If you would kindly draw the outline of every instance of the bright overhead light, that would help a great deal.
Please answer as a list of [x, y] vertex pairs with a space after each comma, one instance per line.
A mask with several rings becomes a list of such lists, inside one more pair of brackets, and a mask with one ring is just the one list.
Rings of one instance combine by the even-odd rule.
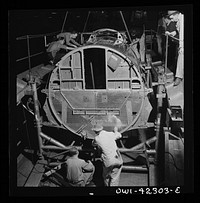
[[55, 12], [51, 12], [52, 15], [58, 14]]

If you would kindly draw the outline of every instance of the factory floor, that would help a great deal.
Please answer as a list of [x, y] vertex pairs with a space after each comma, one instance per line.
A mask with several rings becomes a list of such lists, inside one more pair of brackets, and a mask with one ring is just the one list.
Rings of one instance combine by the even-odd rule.
[[[165, 167], [167, 184], [170, 185], [183, 185], [184, 177], [183, 179], [184, 172], [183, 168], [184, 160], [184, 144], [182, 144], [181, 140], [168, 137], [166, 141], [167, 145], [166, 150], [167, 154], [166, 155], [166, 169]], [[129, 186], [133, 187], [138, 186], [148, 186], [148, 179], [155, 179], [154, 173], [150, 173], [149, 177], [147, 172], [130, 172], [122, 171], [120, 178], [119, 186]], [[169, 102], [171, 106], [175, 106], [180, 105], [183, 109], [183, 83], [177, 87], [173, 87], [173, 75], [169, 73], [168, 83], [166, 86], [168, 97], [170, 98]], [[23, 164], [19, 164], [18, 171], [18, 186], [27, 186], [27, 180], [29, 177], [29, 172], [33, 169], [33, 165], [27, 156], [25, 162], [27, 162], [26, 167], [23, 159], [20, 163], [23, 161]], [[92, 163], [95, 165], [95, 172], [93, 180], [93, 187], [103, 187], [102, 170], [102, 165], [100, 160], [96, 160]], [[122, 153], [124, 164], [131, 163], [146, 167], [144, 162], [145, 158], [141, 155], [137, 155], [133, 154], [128, 156]], [[44, 179], [42, 177], [38, 187], [62, 187], [62, 185], [57, 178], [52, 176], [48, 179]], [[31, 169], [27, 172], [27, 168]], [[35, 179], [35, 177], [32, 178]]]

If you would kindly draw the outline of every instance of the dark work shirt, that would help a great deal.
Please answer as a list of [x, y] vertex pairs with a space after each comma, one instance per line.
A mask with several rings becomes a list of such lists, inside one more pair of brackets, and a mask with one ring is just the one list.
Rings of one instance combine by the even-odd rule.
[[[178, 39], [179, 39], [179, 34], [176, 27], [176, 22], [171, 21], [168, 25], [166, 31], [167, 31], [171, 32], [176, 31], [176, 35], [174, 37]], [[179, 41], [174, 39], [172, 39], [177, 42]]]

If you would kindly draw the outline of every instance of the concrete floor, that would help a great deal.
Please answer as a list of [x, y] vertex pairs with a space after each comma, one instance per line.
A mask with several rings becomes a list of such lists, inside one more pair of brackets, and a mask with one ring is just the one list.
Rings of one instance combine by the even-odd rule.
[[148, 186], [148, 176], [147, 174], [137, 173], [130, 173], [122, 172], [120, 177], [120, 181], [119, 186], [129, 186], [133, 187], [138, 186]]

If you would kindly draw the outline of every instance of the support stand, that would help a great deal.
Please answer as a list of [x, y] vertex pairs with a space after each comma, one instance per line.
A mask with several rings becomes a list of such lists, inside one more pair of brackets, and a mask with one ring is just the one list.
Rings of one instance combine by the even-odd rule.
[[34, 104], [35, 114], [34, 113], [37, 127], [37, 131], [38, 143], [39, 148], [38, 155], [39, 159], [43, 159], [42, 150], [42, 138], [40, 137], [41, 131], [41, 123], [40, 125], [41, 119], [39, 109], [37, 91], [36, 87], [36, 83], [34, 82], [32, 78], [31, 77], [31, 81], [30, 82], [32, 87], [33, 93]]

